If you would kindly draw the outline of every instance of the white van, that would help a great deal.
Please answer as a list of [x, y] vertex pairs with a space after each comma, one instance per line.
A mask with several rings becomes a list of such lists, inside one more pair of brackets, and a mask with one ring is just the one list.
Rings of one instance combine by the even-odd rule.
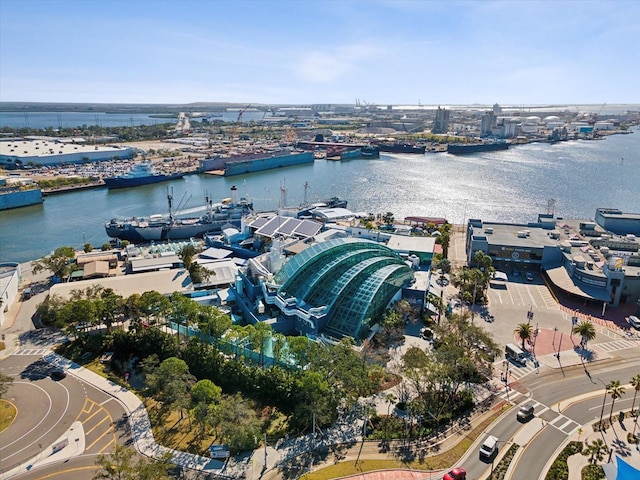
[[498, 450], [498, 438], [490, 434], [485, 440], [480, 448], [479, 453], [481, 459], [488, 459], [488, 460], [492, 459]]
[[526, 366], [526, 353], [520, 348], [514, 344], [507, 344], [505, 347], [505, 358], [512, 361], [517, 363], [523, 366]]

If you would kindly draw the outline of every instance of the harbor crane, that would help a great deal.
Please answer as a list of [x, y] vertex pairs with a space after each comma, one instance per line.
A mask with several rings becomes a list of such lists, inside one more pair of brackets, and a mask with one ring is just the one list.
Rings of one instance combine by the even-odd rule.
[[244, 113], [251, 105], [249, 104], [240, 110], [238, 116], [231, 133], [229, 146], [228, 151], [229, 154], [231, 154], [231, 151], [235, 143], [236, 137], [240, 124], [242, 117]]

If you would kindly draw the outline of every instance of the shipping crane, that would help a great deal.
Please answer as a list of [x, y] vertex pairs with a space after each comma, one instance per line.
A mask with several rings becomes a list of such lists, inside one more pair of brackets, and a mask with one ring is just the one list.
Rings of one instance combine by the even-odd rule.
[[229, 146], [228, 150], [228, 154], [231, 154], [231, 151], [235, 143], [236, 137], [237, 132], [239, 128], [243, 113], [251, 106], [249, 105], [246, 106], [240, 110], [238, 116], [231, 133]]

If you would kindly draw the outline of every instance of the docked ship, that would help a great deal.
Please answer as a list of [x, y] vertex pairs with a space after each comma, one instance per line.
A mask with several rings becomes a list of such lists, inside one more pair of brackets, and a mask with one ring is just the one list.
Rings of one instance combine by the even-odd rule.
[[9, 183], [6, 178], [0, 178], [0, 211], [5, 210], [40, 204], [44, 201], [41, 189], [32, 181], [26, 181], [19, 179], [14, 183]]
[[306, 152], [284, 149], [283, 150], [271, 151], [231, 156], [225, 157], [223, 156], [204, 159], [201, 164], [201, 171], [207, 173], [214, 173], [226, 176], [230, 176], [255, 172], [313, 162], [314, 158], [313, 152]]
[[108, 236], [133, 243], [147, 243], [153, 241], [181, 240], [200, 237], [209, 232], [221, 232], [225, 226], [232, 225], [239, 229], [243, 216], [250, 213], [253, 208], [252, 202], [245, 198], [238, 198], [237, 189], [234, 185], [231, 189], [231, 197], [223, 200], [219, 203], [213, 203], [209, 198], [205, 199], [205, 213], [198, 217], [184, 217], [173, 214], [172, 207], [173, 196], [167, 195], [169, 210], [168, 215], [157, 214], [146, 217], [133, 217], [125, 219], [112, 219], [105, 223], [105, 229]]
[[178, 172], [167, 174], [157, 172], [151, 162], [139, 162], [134, 165], [133, 168], [124, 174], [111, 177], [107, 177], [103, 179], [106, 185], [110, 189], [132, 187], [163, 182], [182, 178], [185, 173]]
[[288, 189], [283, 183], [280, 188], [281, 197], [278, 209], [278, 215], [299, 218], [310, 216], [314, 210], [318, 208], [327, 209], [347, 208], [348, 201], [337, 197], [332, 197], [320, 200], [320, 199], [312, 203], [308, 201], [308, 191], [310, 188], [309, 182], [304, 182], [304, 200], [300, 205], [294, 206], [287, 206], [287, 195]]
[[380, 152], [395, 153], [421, 154], [425, 154], [426, 150], [426, 146], [422, 145], [417, 145], [413, 143], [403, 142], [391, 142], [383, 141], [381, 142], [377, 142], [376, 145], [379, 149]]
[[482, 142], [484, 143], [461, 144], [449, 144], [447, 147], [447, 153], [456, 154], [467, 154], [490, 151], [505, 150], [509, 148], [510, 144], [506, 142]]

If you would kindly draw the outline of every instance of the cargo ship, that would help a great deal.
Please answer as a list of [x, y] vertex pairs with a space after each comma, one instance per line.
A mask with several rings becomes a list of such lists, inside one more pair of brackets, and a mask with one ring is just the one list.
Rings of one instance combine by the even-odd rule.
[[179, 172], [165, 174], [157, 172], [151, 162], [140, 162], [135, 164], [131, 170], [121, 175], [104, 178], [105, 185], [110, 189], [133, 187], [138, 186], [163, 182], [182, 178], [185, 173]]
[[243, 174], [290, 166], [308, 163], [312, 163], [314, 160], [313, 152], [294, 151], [285, 149], [271, 152], [264, 152], [226, 157], [218, 157], [208, 158], [202, 161], [201, 166], [201, 171], [205, 173], [212, 173], [227, 176]]
[[44, 201], [41, 189], [35, 183], [30, 180], [18, 179], [13, 183], [9, 183], [6, 178], [0, 178], [0, 211], [5, 210], [40, 204]]
[[205, 198], [204, 215], [197, 217], [182, 217], [173, 213], [172, 208], [173, 195], [167, 195], [169, 210], [168, 215], [157, 214], [146, 217], [133, 217], [125, 219], [112, 219], [105, 223], [105, 229], [108, 236], [133, 243], [147, 243], [153, 241], [181, 240], [200, 237], [209, 232], [221, 232], [223, 227], [227, 225], [232, 225], [239, 228], [243, 216], [250, 213], [253, 208], [252, 202], [245, 198], [238, 198], [237, 187], [231, 186], [231, 197], [214, 204], [209, 198]]
[[425, 154], [426, 150], [426, 146], [422, 145], [417, 145], [412, 143], [404, 142], [376, 142], [376, 146], [378, 147], [380, 152], [395, 153], [421, 154]]
[[492, 151], [505, 150], [509, 148], [510, 144], [506, 142], [484, 142], [486, 143], [464, 144], [449, 144], [447, 147], [447, 153], [456, 154], [468, 154], [482, 152]]

